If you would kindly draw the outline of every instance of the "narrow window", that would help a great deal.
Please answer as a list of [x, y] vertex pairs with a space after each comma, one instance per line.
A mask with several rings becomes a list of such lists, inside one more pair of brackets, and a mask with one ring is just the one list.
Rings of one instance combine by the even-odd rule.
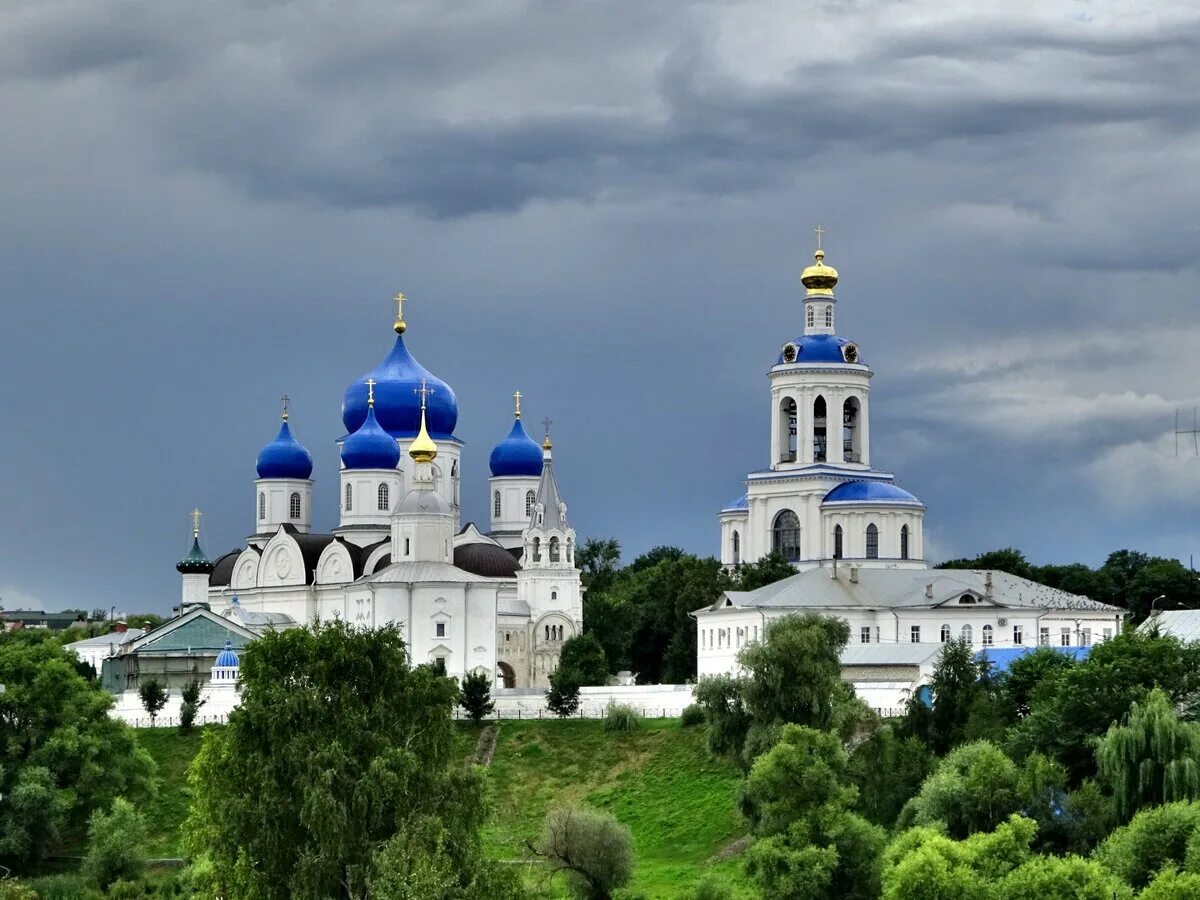
[[549, 562], [560, 562], [560, 545], [559, 538], [555, 536], [550, 538], [549, 545]]
[[551, 600], [557, 600], [558, 598], [558, 594], [556, 590], [552, 590], [551, 593]]
[[1060, 629], [1060, 642], [1061, 646], [1071, 646], [1071, 634], [1069, 626]]
[[910, 642], [915, 643], [920, 643], [920, 634], [921, 630], [919, 625], [914, 625], [910, 627]]
[[1050, 628], [1045, 626], [1044, 626], [1039, 629], [1039, 646], [1050, 646]]
[[982, 642], [983, 646], [993, 646], [994, 642], [993, 627], [989, 624], [985, 624], [982, 629]]
[[436, 625], [436, 636], [441, 638], [446, 636], [446, 626], [444, 622], [437, 622]]
[[1106, 641], [1112, 638], [1113, 634], [1113, 629], [1108, 627], [1104, 627], [1102, 632], [1103, 638]]
[[907, 525], [901, 527], [900, 538], [900, 557], [903, 561], [909, 559], [909, 529]]
[[1014, 645], [1023, 645], [1023, 625], [1013, 625], [1013, 641]]
[[833, 309], [832, 305], [826, 305], [824, 308], [825, 327], [833, 327]]
[[289, 510], [290, 518], [298, 521], [301, 517], [301, 498], [299, 492], [294, 492], [290, 495], [289, 502]]
[[434, 671], [439, 675], [445, 676], [446, 672], [446, 658], [443, 656], [437, 656], [434, 661]]
[[732, 536], [732, 547], [733, 565], [740, 565], [740, 534], [735, 530]]
[[533, 541], [533, 561], [537, 562], [541, 561], [541, 540], [539, 537], [535, 537]]
[[547, 641], [550, 640], [550, 630], [549, 625], [545, 626], [545, 638]]
[[950, 641], [951, 637], [951, 627], [947, 624], [942, 624], [940, 632], [940, 638], [942, 643], [946, 643]]
[[878, 559], [878, 528], [874, 523], [870, 523], [866, 530], [866, 558], [871, 559]]
[[973, 642], [973, 633], [972, 626], [968, 624], [962, 625], [961, 633], [961, 637], [963, 641], [969, 644]]
[[352, 511], [352, 485], [348, 482], [345, 486], [344, 497], [344, 507], [345, 511]]
[[836, 525], [834, 529], [834, 538], [833, 559], [841, 559], [843, 556], [843, 530], [841, 525]]
[[807, 326], [811, 328], [815, 325], [815, 310], [814, 306], [810, 304], [807, 309]]
[[501, 496], [499, 490], [493, 492], [493, 518], [500, 518], [501, 514]]
[[525, 511], [526, 517], [532, 513], [534, 505], [536, 501], [536, 496], [534, 490], [528, 490], [525, 499]]
[[827, 460], [826, 402], [823, 396], [819, 396], [814, 400], [813, 411], [814, 426], [813, 433], [813, 457], [815, 462], [823, 462]]
[[1092, 641], [1091, 634], [1091, 629], [1085, 628], [1081, 630], [1080, 646], [1087, 647], [1091, 646]]
[[405, 537], [404, 548], [404, 554], [406, 557], [410, 555], [410, 539]]
[[800, 524], [797, 514], [790, 510], [783, 510], [776, 517], [774, 521], [772, 539], [774, 552], [778, 553], [791, 563], [801, 559]]
[[860, 630], [860, 643], [867, 644], [871, 642], [871, 631], [870, 626], [862, 626]]
[[264, 492], [259, 492], [258, 499], [259, 520], [263, 522], [266, 518], [266, 498]]
[[385, 482], [378, 485], [377, 497], [378, 503], [378, 511], [389, 511], [390, 507], [389, 487]]

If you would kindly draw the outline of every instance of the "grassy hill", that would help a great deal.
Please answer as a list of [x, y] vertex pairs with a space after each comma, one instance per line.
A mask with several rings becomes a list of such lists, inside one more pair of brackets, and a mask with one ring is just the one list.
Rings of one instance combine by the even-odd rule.
[[[487, 777], [493, 813], [483, 836], [491, 857], [518, 861], [525, 857], [525, 842], [539, 835], [545, 813], [553, 803], [568, 800], [581, 801], [610, 812], [632, 830], [637, 859], [633, 889], [650, 898], [683, 896], [710, 871], [732, 882], [740, 881], [738, 860], [710, 862], [716, 853], [746, 832], [735, 805], [738, 777], [730, 765], [711, 761], [706, 754], [702, 729], [683, 729], [677, 720], [646, 720], [635, 733], [605, 733], [602, 721], [583, 720], [553, 721], [503, 722]], [[200, 746], [201, 732], [181, 736], [175, 729], [140, 730], [138, 738], [157, 761], [162, 782], [158, 797], [145, 809], [152, 836], [148, 851], [156, 857], [180, 854], [178, 833], [188, 807], [186, 769]], [[566, 896], [560, 883], [547, 883], [538, 867], [529, 868], [528, 883], [546, 897]], [[469, 755], [479, 728], [462, 725], [463, 756]]]

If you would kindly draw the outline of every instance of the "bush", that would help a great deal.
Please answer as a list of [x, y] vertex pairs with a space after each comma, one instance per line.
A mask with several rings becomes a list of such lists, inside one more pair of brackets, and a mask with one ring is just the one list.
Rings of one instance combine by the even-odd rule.
[[110, 900], [141, 900], [147, 895], [140, 881], [120, 880], [110, 885], [105, 896]]
[[0, 900], [39, 900], [38, 895], [30, 886], [21, 882], [7, 878], [2, 878], [0, 881]]
[[105, 889], [120, 879], [139, 878], [146, 863], [141, 849], [145, 841], [145, 827], [141, 816], [132, 804], [122, 798], [116, 798], [109, 813], [99, 809], [92, 814], [89, 825], [87, 850], [82, 869], [85, 874]]
[[630, 732], [636, 730], [640, 727], [642, 717], [637, 711], [628, 705], [618, 704], [610, 701], [606, 711], [603, 730], [613, 732]]
[[491, 680], [489, 676], [482, 671], [469, 673], [465, 678], [461, 686], [459, 702], [471, 720], [477, 724], [494, 712], [494, 704], [490, 696]]
[[604, 900], [630, 880], [633, 864], [632, 840], [628, 830], [609, 814], [581, 806], [558, 806], [547, 814], [543, 833], [535, 850], [536, 854], [548, 860], [553, 873], [564, 872], [571, 895], [582, 900]]
[[705, 716], [703, 708], [695, 703], [693, 703], [684, 708], [681, 714], [681, 726], [687, 728], [696, 727], [705, 724]]
[[709, 875], [704, 878], [697, 887], [692, 895], [693, 900], [732, 900], [733, 896], [732, 887], [726, 882]]
[[1187, 856], [1189, 842], [1200, 825], [1200, 803], [1180, 802], [1157, 807], [1151, 807], [1136, 814], [1129, 824], [1112, 832], [1095, 851], [1094, 858], [1124, 881], [1139, 889], [1145, 887], [1164, 866], [1182, 864]]
[[[82, 876], [62, 874], [34, 879], [29, 882], [39, 900], [102, 900], [103, 893]], [[0, 892], [0, 897], [5, 896]]]

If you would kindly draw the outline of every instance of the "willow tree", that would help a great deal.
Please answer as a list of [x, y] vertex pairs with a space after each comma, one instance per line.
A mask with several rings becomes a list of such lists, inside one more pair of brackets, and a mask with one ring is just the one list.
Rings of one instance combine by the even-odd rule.
[[1133, 703], [1124, 724], [1113, 724], [1097, 746], [1096, 757], [1100, 773], [1112, 788], [1116, 813], [1121, 820], [1128, 820], [1140, 807], [1200, 797], [1200, 726], [1180, 720], [1168, 696], [1160, 689], [1154, 689], [1142, 703]]

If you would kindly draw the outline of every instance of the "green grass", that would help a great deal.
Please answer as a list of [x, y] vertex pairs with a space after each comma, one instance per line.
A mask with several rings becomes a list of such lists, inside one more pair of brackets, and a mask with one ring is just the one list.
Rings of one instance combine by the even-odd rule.
[[[713, 855], [747, 831], [735, 805], [739, 778], [732, 766], [708, 758], [702, 728], [683, 729], [677, 720], [647, 720], [632, 732], [605, 732], [603, 720], [503, 722], [491, 767], [486, 772], [492, 812], [483, 836], [489, 857], [516, 861], [526, 857], [526, 842], [538, 838], [546, 811], [557, 801], [579, 801], [610, 812], [631, 830], [636, 852], [635, 878], [630, 888], [652, 899], [685, 896], [709, 871], [741, 885], [740, 859], [711, 862]], [[202, 729], [185, 736], [176, 729], [139, 729], [138, 740], [155, 758], [161, 783], [157, 797], [143, 808], [150, 836], [146, 850], [151, 857], [180, 856], [179, 834], [190, 800], [186, 779], [188, 766], [201, 745]], [[480, 727], [463, 723], [457, 731], [457, 749], [464, 761], [471, 759]], [[537, 868], [532, 868], [528, 881], [546, 897], [566, 896], [560, 878], [547, 885]]]

